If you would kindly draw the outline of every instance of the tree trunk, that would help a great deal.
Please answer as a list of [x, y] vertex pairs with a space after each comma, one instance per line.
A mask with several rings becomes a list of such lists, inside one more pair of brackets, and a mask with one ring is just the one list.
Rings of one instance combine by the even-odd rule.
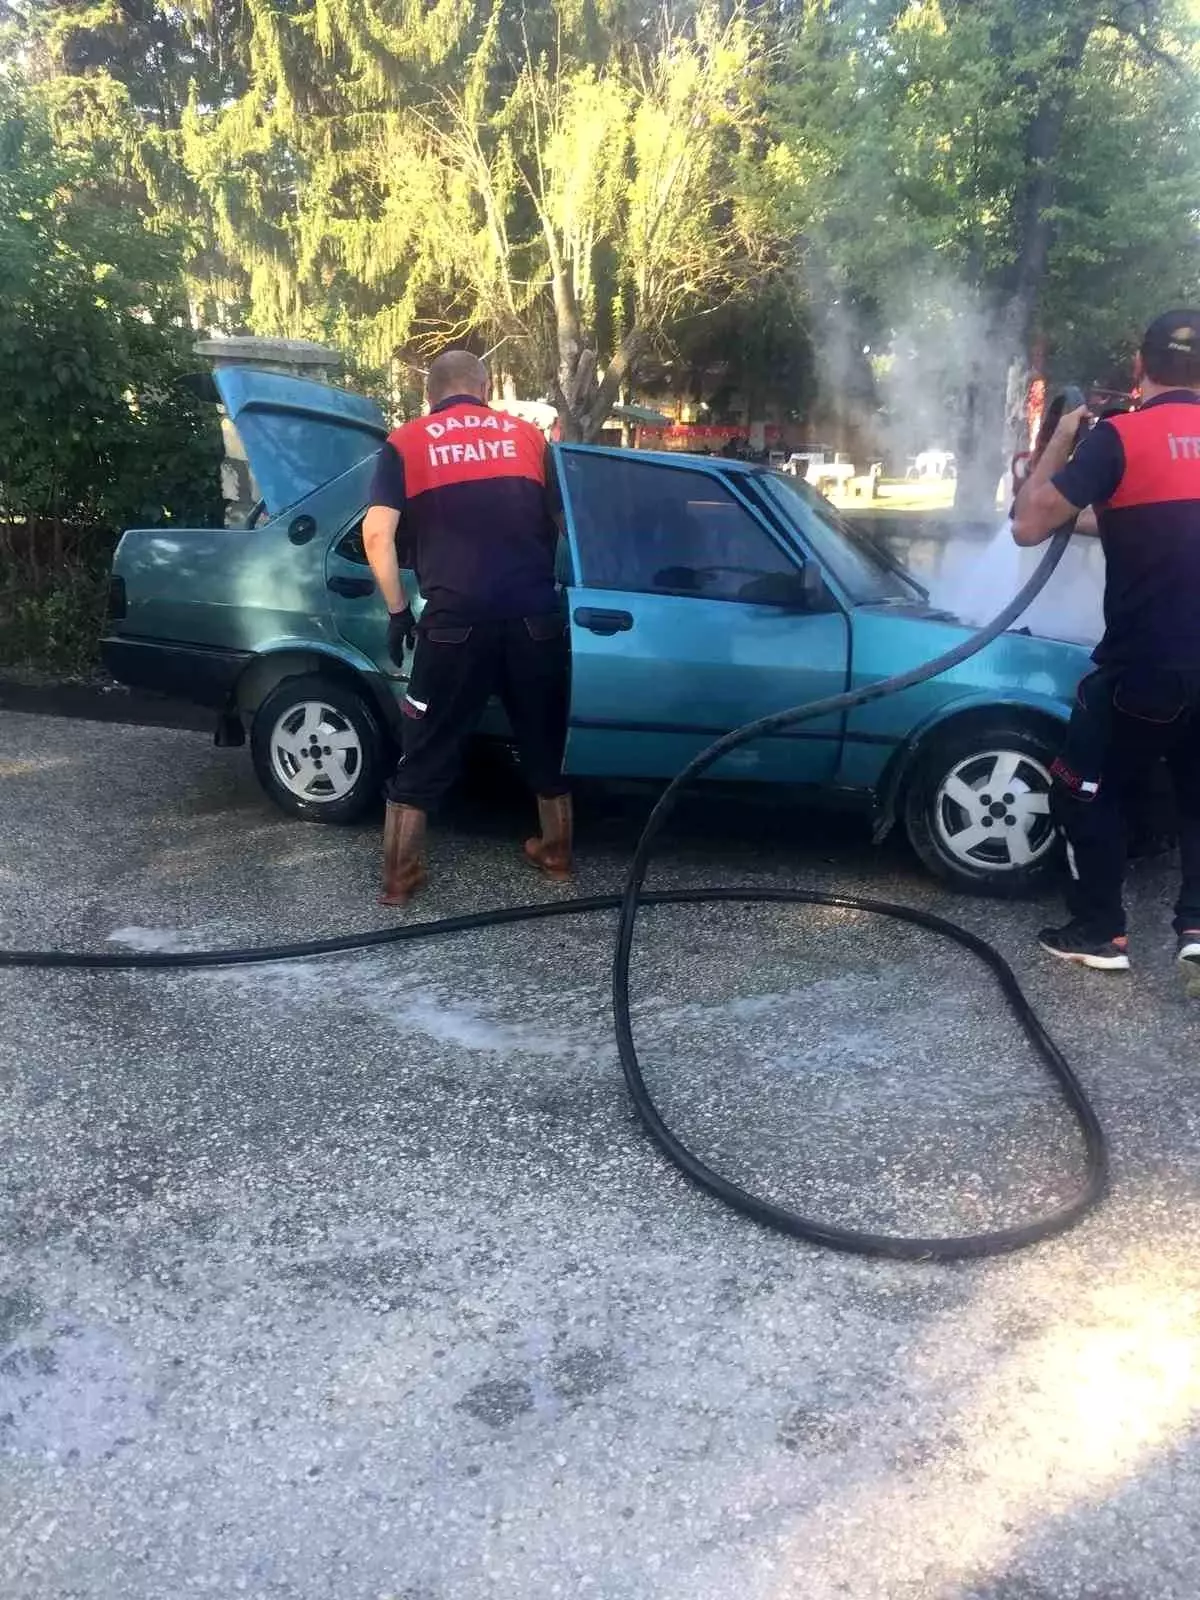
[[609, 417], [613, 403], [621, 389], [631, 380], [635, 364], [644, 342], [644, 332], [635, 324], [622, 338], [607, 366], [603, 378], [596, 388], [594, 397], [584, 419], [584, 441], [589, 442], [597, 438]]
[[[962, 409], [956, 452], [958, 467], [954, 507], [970, 517], [987, 518], [1007, 510], [1011, 494], [1010, 468], [1012, 455], [1027, 447], [1027, 404], [1031, 371], [1028, 358], [1021, 352], [1004, 363], [999, 351], [971, 371]], [[998, 486], [1002, 492], [997, 506]]]
[[1065, 121], [1090, 34], [1098, 24], [1091, 6], [1079, 7], [1088, 13], [1073, 20], [1057, 57], [1049, 91], [1041, 98], [1025, 132], [1025, 177], [1016, 210], [1018, 252], [1011, 268], [1007, 314], [1008, 332], [1014, 348], [1028, 354], [1033, 333], [1039, 292], [1046, 270], [1053, 233], [1051, 217]]
[[579, 418], [569, 409], [560, 393], [556, 397], [560, 440], [565, 443], [577, 443], [584, 442], [582, 429]]
[[625, 335], [609, 363], [601, 380], [596, 380], [596, 352], [586, 347], [578, 350], [573, 363], [564, 359], [560, 348], [559, 368], [554, 387], [561, 437], [564, 442], [593, 442], [603, 429], [618, 394], [631, 377], [636, 356], [643, 342], [641, 331], [635, 328]]
[[1002, 351], [988, 351], [984, 359], [973, 364], [963, 392], [956, 445], [957, 478], [955, 485], [955, 508], [971, 518], [990, 519], [995, 515], [997, 491], [1003, 469], [1007, 364]]
[[[1047, 88], [1030, 79], [1027, 87], [1043, 91], [1025, 130], [1024, 179], [1014, 210], [1016, 256], [1000, 287], [1002, 302], [990, 320], [988, 355], [969, 374], [958, 440], [955, 506], [971, 515], [991, 515], [995, 509], [995, 490], [1013, 452], [1023, 446], [1008, 399], [1014, 365], [1027, 374], [1029, 369], [1039, 294], [1053, 237], [1052, 210], [1065, 121], [1088, 40], [1097, 23], [1091, 7], [1081, 4], [1061, 43]], [[1026, 0], [1031, 28], [1036, 0]]]

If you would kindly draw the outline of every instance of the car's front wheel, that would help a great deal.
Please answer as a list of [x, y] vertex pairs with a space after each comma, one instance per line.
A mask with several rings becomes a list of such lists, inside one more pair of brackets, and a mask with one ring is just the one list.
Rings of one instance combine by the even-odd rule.
[[1059, 842], [1050, 813], [1051, 765], [1055, 753], [1047, 735], [1035, 727], [1000, 723], [937, 738], [920, 757], [906, 791], [905, 826], [916, 853], [931, 871], [967, 892], [1015, 896], [1036, 891], [1059, 868]]
[[351, 686], [334, 677], [312, 674], [285, 679], [260, 705], [251, 727], [251, 750], [256, 772], [266, 792], [285, 812], [312, 821], [349, 824], [377, 803], [384, 774], [386, 742], [378, 719], [366, 699]]

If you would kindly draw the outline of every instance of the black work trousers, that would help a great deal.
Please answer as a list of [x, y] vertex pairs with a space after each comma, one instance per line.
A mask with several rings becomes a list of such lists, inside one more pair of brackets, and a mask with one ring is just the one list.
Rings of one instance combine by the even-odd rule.
[[566, 618], [560, 613], [523, 618], [469, 624], [437, 619], [420, 626], [409, 687], [402, 703], [402, 757], [386, 789], [388, 800], [428, 811], [436, 806], [460, 774], [466, 741], [471, 737], [491, 696], [500, 698], [515, 737], [522, 774], [535, 794], [552, 797], [567, 792], [561, 774], [567, 717], [569, 656]]
[[1067, 842], [1071, 879], [1067, 894], [1068, 911], [1099, 941], [1123, 934], [1126, 926], [1122, 895], [1129, 820], [1143, 802], [1155, 766], [1164, 760], [1171, 777], [1177, 811], [1183, 882], [1174, 917], [1176, 931], [1200, 928], [1200, 673], [1148, 668], [1100, 669], [1082, 681], [1062, 753], [1054, 765], [1053, 812]]

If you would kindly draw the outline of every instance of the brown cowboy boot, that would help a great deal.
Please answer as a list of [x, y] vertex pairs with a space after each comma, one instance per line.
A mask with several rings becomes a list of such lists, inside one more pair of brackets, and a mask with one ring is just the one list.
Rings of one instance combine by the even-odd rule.
[[426, 882], [423, 852], [426, 827], [426, 813], [414, 807], [388, 802], [386, 809], [384, 844], [383, 890], [379, 899], [379, 904], [403, 907]]
[[538, 795], [537, 800], [542, 835], [525, 841], [524, 851], [529, 862], [551, 880], [560, 883], [569, 881], [572, 875], [572, 803], [570, 794], [549, 797]]

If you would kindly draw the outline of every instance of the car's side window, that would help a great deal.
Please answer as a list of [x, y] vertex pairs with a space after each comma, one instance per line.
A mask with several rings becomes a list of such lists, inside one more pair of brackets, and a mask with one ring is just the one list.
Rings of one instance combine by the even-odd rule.
[[[333, 547], [333, 553], [348, 562], [366, 567], [370, 565], [363, 538], [363, 521], [362, 518], [342, 534]], [[411, 566], [404, 565], [407, 553], [401, 550], [400, 554], [402, 574], [407, 582], [416, 579]]]
[[369, 564], [363, 541], [362, 524], [361, 519], [339, 539], [335, 549], [337, 554], [345, 560], [365, 566]]
[[589, 587], [728, 600], [757, 600], [763, 593], [762, 579], [796, 575], [799, 566], [758, 523], [718, 479], [706, 473], [623, 457], [564, 451], [561, 468], [569, 494], [583, 583]]

